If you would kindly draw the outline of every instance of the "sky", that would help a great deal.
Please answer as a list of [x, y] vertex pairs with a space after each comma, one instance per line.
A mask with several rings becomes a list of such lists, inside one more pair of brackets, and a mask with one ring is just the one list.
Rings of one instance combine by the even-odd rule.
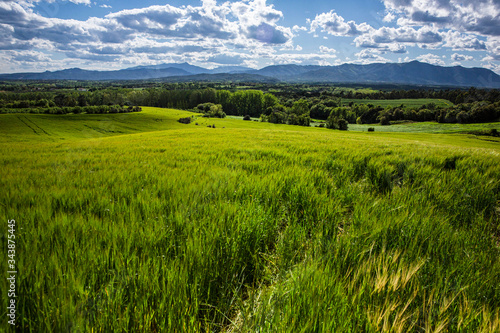
[[0, 73], [52, 71], [75, 67], [92, 70], [112, 70], [144, 65], [185, 62], [207, 68], [226, 66], [243, 66], [253, 68], [282, 64], [317, 65], [362, 64], [386, 62], [407, 62], [415, 60], [445, 66], [484, 67], [500, 73], [500, 0], [261, 0], [137, 0], [0, 0]]

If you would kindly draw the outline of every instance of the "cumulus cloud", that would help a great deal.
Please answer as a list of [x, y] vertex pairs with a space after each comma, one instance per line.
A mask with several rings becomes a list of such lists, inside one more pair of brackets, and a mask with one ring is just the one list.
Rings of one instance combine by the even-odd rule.
[[323, 45], [322, 44], [319, 48], [319, 49], [321, 53], [334, 54], [337, 52], [335, 49], [329, 48]]
[[383, 27], [378, 29], [371, 29], [367, 32], [355, 38], [354, 41], [357, 47], [377, 49], [385, 51], [389, 51], [395, 53], [406, 53], [407, 51], [406, 46], [413, 46], [417, 45], [428, 48], [437, 47], [441, 43], [443, 39], [440, 33], [431, 27], [424, 27], [417, 29], [410, 27], [401, 27], [397, 28], [387, 27]]
[[47, 54], [37, 51], [29, 50], [25, 50], [27, 51], [11, 51], [9, 52], [12, 57], [10, 58], [14, 61], [19, 62], [29, 62], [33, 63], [42, 62], [47, 62], [51, 60], [49, 56], [47, 56]]
[[423, 55], [417, 57], [416, 59], [422, 62], [425, 62], [430, 64], [443, 66], [445, 64], [444, 60], [440, 56], [433, 54], [429, 54], [431, 53]]
[[392, 13], [388, 12], [390, 13], [387, 13], [385, 17], [383, 18], [383, 22], [391, 22], [395, 20], [396, 18], [396, 16]]
[[355, 55], [358, 59], [357, 63], [365, 64], [368, 63], [375, 63], [373, 62], [381, 63], [390, 62], [389, 60], [381, 56], [381, 52], [379, 50], [365, 49], [360, 52], [355, 54]]
[[487, 50], [490, 52], [489, 59], [492, 60], [500, 61], [500, 37], [495, 37], [491, 38], [488, 38], [488, 41], [486, 42]]
[[[264, 49], [276, 46], [284, 46], [289, 49], [293, 48], [292, 40], [294, 36], [291, 28], [281, 26], [277, 23], [283, 18], [283, 14], [271, 5], [266, 4], [266, 0], [260, 0], [218, 3], [214, 0], [202, 0], [200, 6], [184, 6], [178, 7], [166, 5], [117, 11], [100, 18], [92, 17], [84, 21], [45, 17], [34, 11], [34, 1], [0, 1], [0, 50], [21, 50], [43, 45], [44, 49], [64, 54], [68, 57], [107, 62], [133, 56], [138, 53], [147, 53], [152, 54], [160, 52], [169, 53], [173, 56], [177, 53], [200, 53], [217, 54], [222, 44], [228, 49]], [[74, 0], [75, 3], [90, 4], [88, 0]]]
[[[385, 6], [385, 17], [378, 23], [391, 22], [390, 26], [374, 27], [366, 23], [356, 22], [343, 17], [334, 10], [316, 15], [312, 18], [291, 27], [286, 26], [283, 13], [265, 0], [201, 0], [198, 5], [175, 6], [166, 4], [112, 12], [102, 17], [91, 17], [86, 20], [74, 20], [49, 17], [36, 11], [37, 5], [63, 1], [106, 8], [111, 8], [106, 4], [88, 0], [0, 0], [0, 55], [2, 62], [1, 71], [25, 63], [27, 68], [35, 66], [36, 58], [48, 69], [61, 60], [46, 61], [45, 57], [55, 54], [66, 57], [64, 64], [97, 66], [103, 62], [107, 68], [139, 63], [150, 64], [161, 62], [181, 62], [221, 64], [245, 64], [254, 67], [259, 63], [290, 63], [329, 64], [347, 60], [347, 54], [358, 63], [385, 62], [387, 53], [406, 54], [414, 47], [429, 49], [445, 48], [449, 53], [451, 61], [468, 61], [471, 56], [461, 54], [473, 51], [481, 52], [482, 62], [491, 67], [500, 59], [499, 0], [381, 0]], [[306, 32], [330, 40], [329, 45], [338, 41], [338, 37], [347, 37], [334, 49], [321, 45], [314, 50], [306, 43], [295, 44], [294, 39]], [[444, 59], [430, 54], [420, 56], [420, 60], [444, 65]], [[33, 50], [40, 53], [27, 53]]]
[[265, 0], [256, 0], [249, 2], [235, 2], [230, 5], [231, 13], [234, 16], [238, 19], [240, 32], [246, 37], [265, 43], [272, 44], [284, 44], [291, 41], [293, 36], [292, 29], [277, 25], [277, 22], [283, 18], [283, 13], [275, 9], [273, 5], [267, 5]]
[[283, 44], [287, 42], [291, 36], [287, 31], [263, 22], [256, 26], [251, 26], [247, 28], [247, 36], [251, 38], [264, 43], [277, 44]]
[[500, 75], [500, 65], [497, 63], [491, 62], [493, 59], [490, 57], [486, 57], [486, 58], [481, 61], [483, 61], [482, 66], [491, 70], [495, 72]]
[[474, 0], [470, 1], [454, 0], [382, 0], [388, 11], [402, 16], [398, 22], [401, 25], [412, 25], [433, 24], [437, 26], [452, 29], [463, 32], [470, 32], [484, 35], [499, 36], [500, 32], [499, 15], [500, 17], [500, 1], [496, 0]]
[[369, 25], [365, 23], [357, 24], [353, 21], [346, 22], [343, 17], [342, 17], [333, 11], [327, 13], [323, 13], [316, 16], [315, 19], [310, 22], [310, 32], [315, 32], [318, 30], [320, 30], [334, 36], [356, 36], [361, 34], [371, 29]]
[[474, 57], [466, 55], [454, 53], [453, 55], [452, 53], [451, 59], [454, 61], [460, 62], [463, 61], [470, 61], [474, 59]]
[[482, 50], [486, 50], [486, 43], [475, 36], [472, 36], [467, 34], [461, 33], [457, 31], [450, 30], [442, 34], [445, 44], [442, 46], [451, 48], [455, 51], [468, 50], [474, 50], [478, 51]]
[[306, 31], [308, 30], [307, 27], [295, 25], [292, 28], [292, 30], [293, 32]]

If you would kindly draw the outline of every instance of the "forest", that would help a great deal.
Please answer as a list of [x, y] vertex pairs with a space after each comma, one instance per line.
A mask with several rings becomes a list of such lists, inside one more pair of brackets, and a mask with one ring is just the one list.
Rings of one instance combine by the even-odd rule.
[[[467, 90], [459, 89], [416, 88], [408, 89], [357, 87], [343, 87], [328, 85], [305, 85], [245, 83], [177, 83], [173, 84], [139, 83], [134, 87], [124, 81], [121, 86], [116, 83], [98, 83], [94, 86], [87, 82], [79, 84], [70, 82], [48, 83], [9, 83], [0, 84], [0, 113], [37, 113], [56, 114], [79, 113], [107, 113], [138, 112], [140, 106], [171, 108], [207, 113], [211, 105], [216, 105], [218, 110], [213, 116], [220, 117], [227, 115], [247, 116], [268, 122], [295, 125], [309, 126], [312, 120], [325, 121], [334, 128], [339, 124], [374, 124], [389, 125], [394, 122], [409, 121], [413, 122], [434, 121], [442, 123], [476, 123], [497, 121], [500, 117], [500, 90], [471, 88]], [[408, 105], [407, 100], [425, 101], [418, 106]], [[385, 106], [377, 105], [372, 101], [392, 101]], [[449, 102], [435, 103], [439, 100]]]

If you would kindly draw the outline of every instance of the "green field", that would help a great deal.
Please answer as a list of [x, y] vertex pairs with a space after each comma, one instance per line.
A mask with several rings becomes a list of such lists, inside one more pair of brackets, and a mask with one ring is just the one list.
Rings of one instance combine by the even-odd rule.
[[[339, 131], [229, 119], [198, 118], [187, 126], [176, 121], [193, 113], [176, 110], [144, 108], [142, 113], [103, 115], [0, 115], [0, 215], [3, 219], [1, 270], [7, 273], [8, 220], [15, 219], [15, 263], [17, 271], [16, 330], [7, 323], [7, 297], [2, 296], [2, 331], [47, 332], [385, 332], [499, 332], [500, 328], [500, 141], [495, 138], [483, 138], [460, 133], [384, 132]], [[0, 293], [7, 296], [8, 282], [2, 278]]]
[[[349, 131], [367, 131], [370, 126], [374, 128], [376, 132], [391, 132], [414, 133], [463, 133], [465, 134], [474, 131], [481, 131], [495, 129], [500, 130], [500, 122], [492, 123], [480, 123], [470, 124], [448, 123], [426, 122], [408, 122], [410, 123], [397, 124], [382, 126], [378, 124], [366, 124], [368, 125], [349, 124]], [[489, 140], [494, 139], [490, 137]]]
[[449, 107], [454, 105], [450, 101], [442, 99], [407, 99], [385, 100], [380, 100], [358, 99], [351, 99], [343, 98], [342, 101], [343, 104], [348, 104], [352, 102], [356, 104], [371, 104], [375, 106], [389, 107], [398, 107], [402, 105], [406, 107], [417, 108], [427, 104], [434, 103], [438, 107]]

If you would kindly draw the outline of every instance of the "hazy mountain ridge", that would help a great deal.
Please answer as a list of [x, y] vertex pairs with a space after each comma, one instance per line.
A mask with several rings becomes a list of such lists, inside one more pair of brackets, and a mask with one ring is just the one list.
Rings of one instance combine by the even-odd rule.
[[291, 65], [275, 65], [256, 70], [238, 66], [225, 66], [209, 70], [204, 68], [186, 63], [178, 64], [165, 64], [146, 66], [140, 66], [114, 71], [92, 71], [75, 68], [52, 72], [30, 73], [0, 74], [0, 80], [135, 80], [162, 79], [170, 81], [221, 81], [236, 81], [275, 82], [279, 80], [287, 82], [332, 83], [381, 83], [452, 86], [500, 88], [500, 76], [488, 69], [483, 68], [445, 67], [414, 61], [407, 63], [377, 63], [365, 65], [345, 64], [337, 66]]
[[[305, 73], [295, 80], [301, 82], [327, 82], [388, 83], [431, 85], [469, 86], [486, 87], [500, 87], [500, 76], [490, 70], [482, 68], [465, 68], [460, 66], [450, 67], [445, 67], [412, 61], [414, 62], [397, 64], [395, 63], [360, 65], [346, 64], [338, 66], [329, 67], [325, 67], [318, 70]], [[295, 81], [293, 78], [283, 78], [288, 81]]]

